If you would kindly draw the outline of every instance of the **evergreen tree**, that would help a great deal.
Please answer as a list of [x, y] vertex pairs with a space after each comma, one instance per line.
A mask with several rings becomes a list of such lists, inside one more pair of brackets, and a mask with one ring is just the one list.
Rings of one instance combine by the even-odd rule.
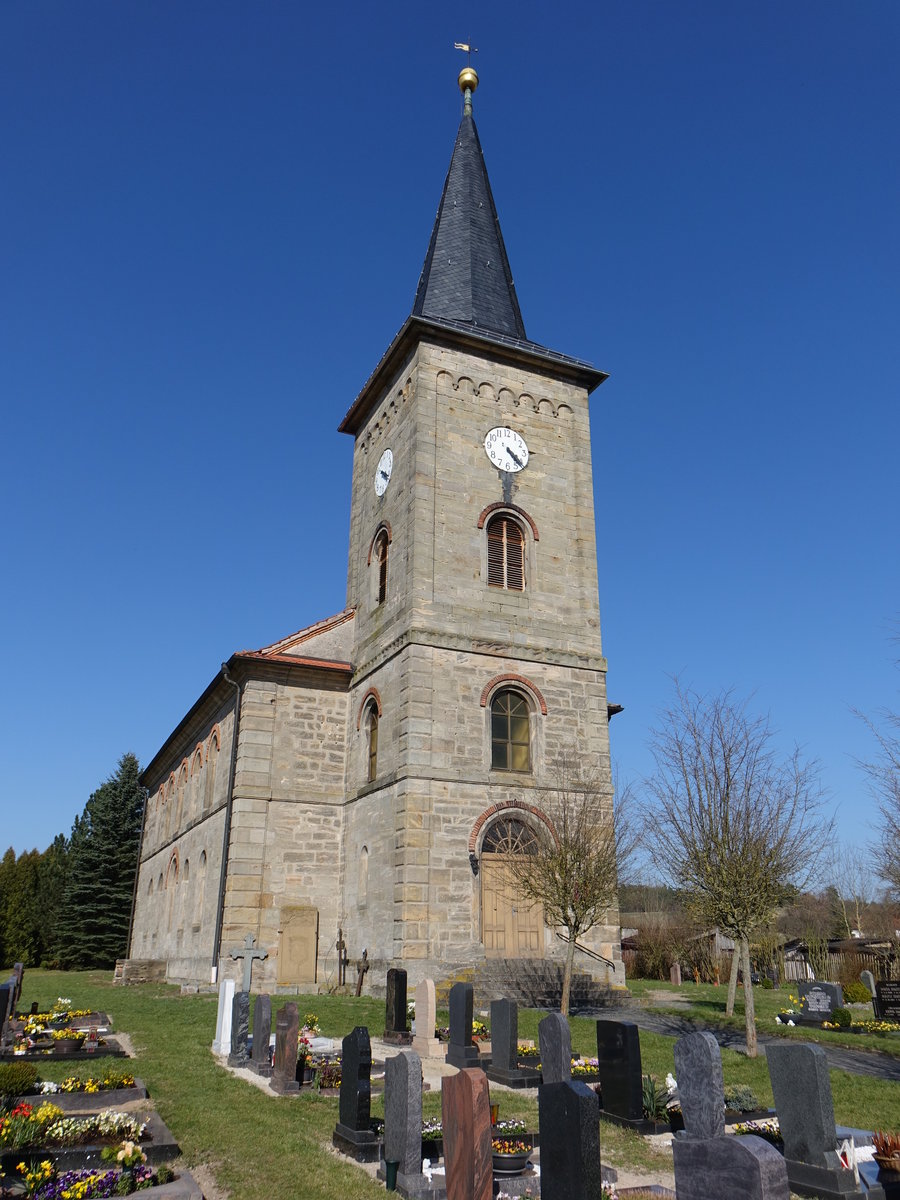
[[21, 961], [25, 966], [37, 966], [41, 963], [43, 947], [43, 926], [39, 887], [40, 853], [35, 849], [21, 854], [16, 861], [11, 877], [12, 885], [7, 895], [5, 919], [6, 929], [6, 952], [11, 962]]
[[61, 959], [61, 948], [59, 930], [59, 922], [65, 898], [69, 846], [66, 837], [59, 833], [41, 857], [38, 875], [38, 882], [43, 931], [41, 965], [51, 969], [58, 967]]
[[140, 766], [134, 754], [126, 753], [120, 761], [116, 773], [91, 795], [81, 816], [74, 823], [69, 846], [64, 906], [59, 919], [60, 959], [65, 967], [109, 967], [127, 952], [127, 940], [142, 820], [144, 797], [139, 781]]
[[8, 949], [6, 912], [8, 903], [15, 886], [16, 862], [16, 855], [13, 848], [9, 847], [0, 860], [0, 963], [5, 968], [12, 967], [15, 960], [11, 958]]

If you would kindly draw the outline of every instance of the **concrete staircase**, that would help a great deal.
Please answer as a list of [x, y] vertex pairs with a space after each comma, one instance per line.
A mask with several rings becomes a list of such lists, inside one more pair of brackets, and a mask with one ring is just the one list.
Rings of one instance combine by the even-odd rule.
[[[456, 982], [469, 982], [473, 984], [476, 1009], [487, 1009], [491, 1000], [504, 998], [514, 1000], [521, 1006], [530, 1008], [559, 1009], [562, 991], [563, 965], [551, 959], [488, 959], [476, 968], [463, 971], [436, 984], [437, 1007], [447, 1008], [450, 988]], [[627, 989], [611, 987], [594, 979], [585, 973], [574, 970], [570, 994], [570, 1013], [626, 1006], [632, 1001]]]

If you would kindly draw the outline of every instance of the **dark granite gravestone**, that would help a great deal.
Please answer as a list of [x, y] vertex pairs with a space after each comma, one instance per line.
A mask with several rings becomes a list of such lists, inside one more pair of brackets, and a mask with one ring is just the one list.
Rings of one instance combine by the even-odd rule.
[[254, 1071], [261, 1076], [267, 1077], [272, 1074], [272, 1067], [270, 1051], [271, 1021], [271, 997], [267, 994], [259, 994], [255, 1000], [253, 1016], [253, 1035], [251, 1055], [251, 1064]]
[[249, 1061], [248, 1048], [250, 1008], [250, 997], [249, 992], [236, 992], [233, 998], [232, 1009], [231, 1047], [228, 1059], [228, 1066], [246, 1067]]
[[838, 1153], [832, 1095], [826, 1056], [822, 1047], [810, 1044], [776, 1044], [767, 1045], [766, 1055], [780, 1129], [784, 1142], [784, 1157], [791, 1189], [798, 1194], [819, 1197], [823, 1200], [863, 1200], [862, 1186], [855, 1184], [852, 1171], [842, 1167]]
[[585, 1083], [569, 1081], [543, 1083], [538, 1090], [541, 1176], [541, 1200], [601, 1200], [602, 1188], [597, 1096]]
[[20, 1000], [24, 975], [24, 965], [21, 961], [14, 964], [12, 975], [15, 980], [15, 988], [13, 1002], [12, 1015], [14, 1016], [15, 1012]]
[[407, 1014], [407, 971], [401, 968], [390, 968], [387, 973], [386, 988], [386, 1004], [385, 1027], [383, 1038], [385, 1042], [398, 1045], [407, 1044], [412, 1040], [406, 1028]]
[[678, 1039], [674, 1047], [675, 1071], [684, 1123], [684, 1131], [690, 1138], [709, 1139], [724, 1135], [724, 1088], [720, 1049], [714, 1037], [709, 1032], [697, 1032]]
[[371, 1086], [370, 1081], [372, 1058], [368, 1028], [358, 1026], [342, 1040], [341, 1079], [339, 1102], [339, 1121], [333, 1133], [333, 1145], [358, 1161], [377, 1161], [380, 1156], [380, 1144], [371, 1127]]
[[488, 1079], [512, 1088], [533, 1087], [541, 1083], [541, 1072], [532, 1068], [521, 1068], [518, 1063], [518, 1011], [516, 1002], [506, 999], [491, 1001], [490, 1010], [491, 1044], [491, 1064], [486, 1070]]
[[552, 1013], [538, 1022], [539, 1048], [543, 1084], [571, 1082], [571, 1033], [568, 1021], [561, 1013]]
[[673, 1141], [673, 1153], [677, 1200], [789, 1200], [790, 1192], [784, 1161], [774, 1146], [757, 1136], [725, 1136], [708, 1139], [694, 1139], [678, 1134]]
[[479, 1052], [472, 1039], [473, 1007], [473, 987], [471, 983], [460, 982], [453, 985], [450, 991], [449, 1001], [450, 1039], [446, 1057], [448, 1063], [461, 1069], [467, 1067], [476, 1067], [479, 1063]]
[[797, 985], [801, 1009], [801, 1023], [817, 1024], [830, 1019], [836, 1007], [843, 1007], [843, 992], [839, 983], [799, 981]]
[[456, 1075], [444, 1077], [442, 1081], [442, 1126], [447, 1200], [491, 1200], [493, 1189], [491, 1146], [490, 1098], [487, 1077], [479, 1068], [463, 1068]]
[[385, 1109], [384, 1158], [377, 1172], [378, 1178], [385, 1179], [385, 1163], [398, 1163], [396, 1189], [402, 1197], [433, 1196], [437, 1190], [422, 1173], [422, 1068], [420, 1056], [411, 1050], [402, 1050], [397, 1055], [386, 1059], [384, 1101]]
[[639, 1031], [635, 1023], [603, 1019], [596, 1022], [598, 1070], [601, 1099], [601, 1116], [644, 1132], [644, 1127], [653, 1124], [644, 1120], [642, 1089], [643, 1085]]
[[10, 1028], [10, 1019], [14, 1012], [14, 999], [15, 985], [14, 980], [10, 979], [0, 985], [0, 1046], [5, 1046], [7, 1042], [11, 1041]]
[[299, 1034], [299, 1011], [296, 1002], [288, 1002], [276, 1013], [276, 1036], [273, 1073], [269, 1087], [280, 1093], [299, 1091], [299, 1084], [296, 1078]]
[[900, 1021], [900, 982], [894, 981], [878, 981], [875, 983], [876, 1015], [882, 1019], [892, 1021]]

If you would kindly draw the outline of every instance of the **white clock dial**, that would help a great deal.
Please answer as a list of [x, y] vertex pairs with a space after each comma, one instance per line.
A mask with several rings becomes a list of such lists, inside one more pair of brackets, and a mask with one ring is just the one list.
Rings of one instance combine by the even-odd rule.
[[379, 460], [375, 475], [374, 484], [374, 488], [376, 495], [381, 496], [385, 493], [391, 476], [393, 462], [393, 458], [391, 449], [386, 449]]
[[507, 427], [497, 427], [488, 432], [484, 441], [484, 449], [489, 459], [500, 471], [513, 473], [523, 470], [528, 464], [529, 452], [524, 439], [513, 430]]

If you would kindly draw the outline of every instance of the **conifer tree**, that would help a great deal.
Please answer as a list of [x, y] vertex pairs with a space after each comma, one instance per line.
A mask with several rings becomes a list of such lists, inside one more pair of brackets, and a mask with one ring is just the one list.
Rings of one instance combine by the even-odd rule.
[[4, 968], [11, 967], [15, 960], [10, 957], [8, 947], [6, 914], [8, 901], [14, 889], [16, 862], [16, 855], [13, 848], [9, 847], [0, 860], [0, 965]]
[[127, 941], [135, 872], [137, 864], [144, 798], [139, 781], [140, 766], [134, 754], [126, 753], [119, 762], [117, 772], [91, 795], [82, 814], [74, 823], [70, 840], [64, 906], [59, 920], [60, 958], [65, 967], [108, 967], [127, 952]]

